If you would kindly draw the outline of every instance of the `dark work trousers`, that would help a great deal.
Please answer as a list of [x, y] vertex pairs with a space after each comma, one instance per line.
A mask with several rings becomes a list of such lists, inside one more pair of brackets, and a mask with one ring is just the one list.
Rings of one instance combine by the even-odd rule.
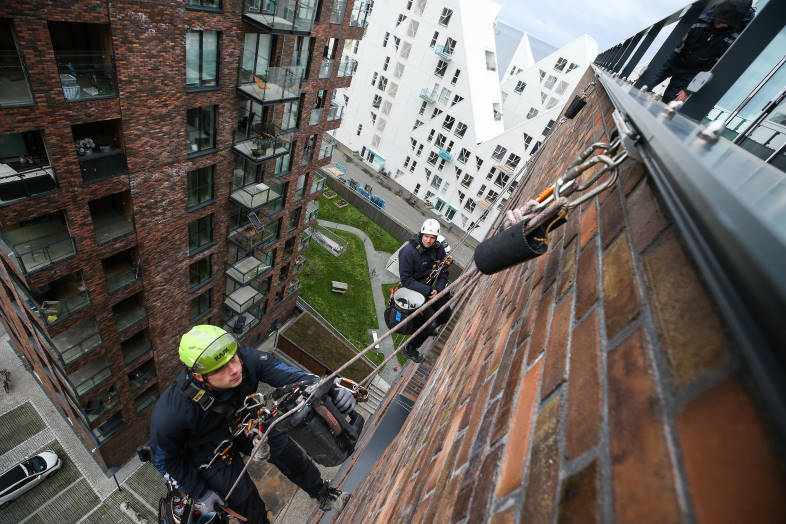
[[[438, 300], [423, 312], [412, 320], [416, 329], [423, 325], [428, 319], [450, 299], [451, 292], [449, 292]], [[417, 335], [408, 340], [406, 348], [409, 352], [416, 351], [422, 344], [428, 336], [434, 334], [431, 328], [427, 327]], [[452, 312], [449, 306], [433, 321], [438, 325], [443, 325], [449, 321]]]
[[[253, 490], [251, 494], [243, 501], [234, 505], [228, 506], [234, 511], [247, 519], [247, 524], [270, 524], [267, 514], [266, 506], [256, 490]], [[246, 477], [249, 473], [245, 473]]]
[[662, 102], [667, 103], [671, 102], [678, 94], [680, 90], [686, 89], [689, 84], [698, 71], [691, 69], [687, 69], [671, 66], [667, 66], [662, 68], [654, 74], [648, 76], [647, 83], [648, 89], [651, 90], [666, 79], [671, 77], [662, 98]]

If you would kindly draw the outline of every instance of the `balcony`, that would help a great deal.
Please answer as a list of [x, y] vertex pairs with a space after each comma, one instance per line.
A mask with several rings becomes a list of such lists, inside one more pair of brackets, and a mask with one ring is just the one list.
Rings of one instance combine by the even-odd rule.
[[419, 97], [429, 103], [434, 103], [437, 97], [436, 90], [429, 90], [425, 88], [421, 90]]
[[255, 136], [245, 138], [241, 138], [241, 134], [237, 131], [233, 151], [258, 166], [268, 160], [288, 154], [291, 146], [291, 137], [281, 135], [280, 128], [271, 123], [263, 129]]
[[306, 207], [306, 216], [305, 223], [309, 223], [314, 221], [317, 219], [319, 208], [319, 204], [317, 200], [309, 201]]
[[131, 285], [140, 279], [140, 271], [139, 264], [133, 262], [130, 253], [124, 252], [109, 258], [102, 262], [106, 279], [107, 290], [111, 295], [122, 289]]
[[440, 150], [438, 154], [439, 157], [447, 162], [451, 162], [452, 160], [452, 153], [447, 151], [446, 149], [440, 149]]
[[131, 327], [144, 320], [146, 316], [145, 308], [140, 303], [140, 298], [135, 295], [112, 307], [112, 309], [115, 321], [118, 331], [123, 331]]
[[305, 266], [306, 260], [305, 256], [301, 255], [296, 259], [296, 260], [292, 268], [292, 275], [297, 274], [301, 272]]
[[88, 424], [91, 424], [113, 409], [118, 405], [118, 397], [114, 387], [111, 387], [88, 400], [81, 403], [81, 410], [84, 414]]
[[[0, 51], [0, 83], [3, 87], [0, 91], [0, 108], [5, 108], [18, 106], [31, 105], [34, 103], [33, 97], [22, 60], [16, 49], [10, 50], [4, 49]], [[4, 22], [0, 22], [0, 27], [9, 34], [11, 33], [10, 28]]]
[[318, 160], [321, 160], [325, 158], [331, 158], [332, 156], [334, 146], [332, 143], [322, 144], [318, 156]]
[[69, 102], [103, 98], [117, 97], [117, 88], [115, 78], [115, 67], [112, 53], [83, 52], [73, 51], [56, 51], [55, 57], [64, 98]]
[[317, 108], [312, 110], [309, 121], [309, 125], [313, 126], [318, 124], [321, 122], [323, 113], [323, 108]]
[[290, 281], [287, 287], [287, 294], [290, 295], [294, 294], [298, 292], [300, 286], [300, 282], [299, 279], [295, 279], [291, 281]]
[[124, 363], [129, 366], [151, 351], [152, 345], [143, 332], [135, 334], [135, 335], [121, 344], [121, 351]]
[[278, 199], [282, 199], [281, 188], [280, 184], [272, 188], [263, 183], [253, 183], [231, 193], [230, 198], [235, 202], [247, 210], [252, 211], [256, 210]]
[[358, 66], [357, 60], [345, 57], [340, 61], [336, 75], [338, 77], [349, 77], [354, 76]]
[[237, 314], [245, 313], [258, 303], [264, 300], [265, 296], [256, 289], [250, 285], [246, 285], [236, 289], [225, 296], [225, 305]]
[[150, 360], [135, 370], [128, 374], [131, 391], [136, 391], [153, 381], [156, 377], [156, 372], [154, 360]]
[[91, 152], [78, 158], [83, 181], [88, 182], [92, 182], [105, 179], [113, 176], [125, 174], [128, 172], [125, 153], [122, 149], [112, 148], [105, 151], [99, 151]]
[[94, 389], [111, 377], [111, 371], [104, 357], [102, 357], [89, 362], [77, 370], [67, 375], [70, 382], [73, 384], [78, 396], [82, 396]]
[[[237, 246], [247, 251], [251, 251], [263, 243], [263, 231], [259, 231], [249, 222], [230, 231], [227, 238]], [[269, 224], [271, 220], [267, 219], [263, 224]]]
[[102, 424], [96, 428], [91, 430], [97, 442], [101, 444], [107, 441], [119, 433], [126, 427], [126, 423], [122, 416], [121, 411], [115, 414]]
[[38, 271], [75, 255], [76, 251], [74, 243], [65, 223], [55, 220], [51, 220], [47, 219], [37, 220], [13, 230], [2, 232], [5, 242], [1, 242], [9, 257], [16, 258], [21, 265], [20, 269], [27, 274]]
[[120, 213], [103, 213], [93, 217], [93, 222], [95, 233], [97, 244], [103, 244], [134, 232], [133, 219]]
[[313, 28], [316, 9], [316, 0], [246, 0], [243, 17], [244, 21], [264, 31], [282, 34], [309, 34]]
[[313, 194], [318, 192], [324, 189], [325, 184], [326, 180], [326, 176], [315, 172], [312, 181], [311, 189], [310, 193]]
[[9, 164], [0, 163], [0, 206], [50, 192], [58, 188], [53, 170], [50, 166], [29, 168], [18, 171], [12, 167], [10, 161]]
[[138, 397], [134, 399], [134, 405], [137, 413], [142, 413], [147, 409], [154, 404], [159, 397], [159, 391], [155, 388], [150, 388]]
[[330, 24], [343, 24], [346, 8], [347, 0], [334, 0], [333, 5], [330, 16]]
[[101, 345], [102, 341], [96, 324], [94, 320], [87, 320], [79, 324], [52, 338], [52, 341], [64, 364], [67, 365], [75, 361], [81, 357], [89, 353]]
[[[223, 329], [228, 332], [232, 333], [235, 337], [239, 339], [246, 335], [252, 329], [259, 324], [260, 320], [256, 315], [248, 312], [240, 314], [234, 314], [229, 316], [227, 322], [224, 324]], [[256, 311], [255, 314], [261, 317], [261, 312]]]
[[41, 317], [48, 325], [52, 325], [89, 306], [90, 301], [84, 281], [79, 273], [75, 273], [49, 283], [40, 288], [32, 290], [34, 309], [38, 311]]
[[224, 274], [239, 284], [246, 285], [252, 281], [268, 272], [271, 268], [271, 266], [252, 256], [250, 256], [240, 260], [228, 267]]
[[367, 19], [371, 12], [373, 5], [373, 0], [365, 0], [361, 1], [357, 1], [354, 3], [349, 25], [352, 27], [361, 27], [365, 28], [367, 25]]
[[344, 106], [336, 105], [338, 104], [331, 104], [328, 111], [327, 121], [333, 121], [341, 119], [343, 115]]
[[321, 79], [326, 79], [331, 77], [333, 68], [334, 59], [324, 58], [323, 59], [320, 66], [318, 77]]
[[262, 73], [252, 74], [246, 71], [242, 71], [239, 85], [237, 89], [239, 93], [248, 98], [261, 104], [268, 104], [299, 100], [303, 73], [303, 69], [298, 67], [269, 67]]
[[437, 45], [435, 48], [435, 54], [445, 61], [451, 61], [454, 49], [443, 45]]

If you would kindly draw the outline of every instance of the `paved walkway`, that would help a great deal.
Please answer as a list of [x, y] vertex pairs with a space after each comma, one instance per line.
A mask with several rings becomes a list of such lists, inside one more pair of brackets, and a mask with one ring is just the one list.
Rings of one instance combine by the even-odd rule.
[[[376, 174], [368, 174], [362, 168], [372, 171], [370, 167], [366, 166], [361, 159], [347, 154], [344, 147], [340, 142], [336, 141], [336, 146], [333, 151], [332, 162], [342, 162], [347, 168], [347, 178], [351, 178], [357, 181], [361, 187], [367, 184], [371, 185], [375, 194], [384, 200], [386, 204], [384, 211], [412, 231], [419, 231], [424, 220], [430, 218], [441, 218], [441, 215], [426, 207], [422, 201], [414, 198], [411, 204], [406, 198], [411, 194], [391, 178]], [[442, 233], [453, 248], [454, 259], [463, 267], [467, 267], [478, 241], [469, 236], [462, 244], [461, 240], [465, 237], [465, 232], [456, 226], [452, 225], [445, 225], [442, 218]]]
[[[385, 269], [388, 258], [392, 254], [375, 250], [372, 242], [365, 232], [355, 227], [320, 219], [318, 223], [323, 226], [353, 233], [363, 240], [365, 250], [369, 268], [369, 274], [377, 317], [379, 325], [377, 331], [379, 337], [388, 330], [384, 320], [384, 312], [387, 306], [386, 297], [383, 297], [382, 284], [398, 283], [398, 277]], [[389, 384], [393, 384], [401, 373], [401, 367], [395, 359], [386, 365], [379, 375]], [[388, 338], [380, 343], [380, 351], [387, 357], [394, 351], [392, 339]]]

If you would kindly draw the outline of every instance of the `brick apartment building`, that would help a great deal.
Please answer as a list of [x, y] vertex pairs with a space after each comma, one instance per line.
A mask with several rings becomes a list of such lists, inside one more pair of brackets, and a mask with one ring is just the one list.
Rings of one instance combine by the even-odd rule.
[[322, 137], [340, 124], [341, 112], [330, 101], [335, 89], [348, 87], [356, 64], [336, 56], [347, 40], [362, 39], [369, 2], [345, 0], [166, 0], [160, 2], [79, 0], [64, 2], [40, 0], [0, 7], [0, 305], [11, 342], [103, 467], [120, 466], [146, 438], [150, 408], [178, 370], [177, 347], [180, 335], [197, 322], [221, 325], [249, 344], [262, 340], [294, 311], [309, 229], [316, 222], [317, 200], [325, 181], [314, 170], [329, 162], [332, 146]]

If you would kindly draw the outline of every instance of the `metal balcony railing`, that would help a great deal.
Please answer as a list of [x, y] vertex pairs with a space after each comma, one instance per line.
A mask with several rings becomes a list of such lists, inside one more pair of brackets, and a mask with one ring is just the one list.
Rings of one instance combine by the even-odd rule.
[[123, 149], [112, 149], [108, 151], [103, 151], [91, 152], [83, 156], [78, 156], [82, 178], [86, 182], [91, 182], [108, 178], [114, 176], [126, 174], [128, 171], [125, 153]]
[[[17, 260], [21, 264], [20, 269], [27, 274], [43, 269], [75, 255], [76, 251], [73, 239], [64, 225], [60, 231], [55, 233], [45, 234], [44, 231], [50, 229], [48, 224], [37, 224], [39, 225], [26, 226], [3, 233], [0, 237], [0, 248], [4, 249], [10, 258]], [[57, 229], [56, 224], [52, 229]]]
[[317, 0], [246, 0], [243, 20], [264, 30], [276, 33], [282, 33], [309, 34], [313, 29]]
[[272, 267], [253, 256], [248, 256], [231, 265], [226, 269], [225, 274], [230, 278], [239, 284], [246, 285], [268, 272]]
[[423, 89], [422, 89], [419, 96], [421, 98], [429, 103], [434, 103], [436, 100], [437, 95], [435, 90], [430, 90], [426, 88], [425, 88]]
[[34, 103], [32, 93], [24, 65], [19, 54], [14, 50], [2, 50], [0, 53], [0, 85], [3, 85], [3, 89], [0, 89], [0, 107], [4, 108], [17, 106], [30, 105]]
[[353, 76], [357, 69], [358, 65], [358, 61], [354, 59], [345, 57], [339, 62], [338, 70], [336, 76], [339, 77], [344, 77]]
[[17, 172], [6, 164], [0, 167], [0, 206], [53, 191], [57, 189], [57, 184], [54, 172], [51, 166], [37, 167]]
[[270, 104], [298, 100], [300, 96], [304, 68], [299, 66], [290, 66], [286, 67], [268, 67], [263, 71], [250, 71], [240, 68], [238, 92], [242, 95], [261, 104]]
[[263, 183], [254, 183], [245, 186], [231, 193], [230, 198], [235, 202], [247, 210], [252, 211], [256, 210], [272, 202], [277, 199], [281, 199], [283, 196], [280, 191], [282, 186], [278, 185], [272, 188]]
[[100, 98], [117, 97], [117, 91], [113, 53], [71, 51], [56, 51], [55, 56], [63, 92], [65, 99], [69, 101], [76, 101]]
[[261, 308], [257, 307], [251, 311], [240, 314], [235, 314], [229, 315], [226, 323], [224, 324], [223, 329], [233, 334], [238, 339], [240, 339], [258, 325], [263, 315]]
[[290, 282], [287, 287], [287, 294], [290, 295], [297, 293], [300, 287], [300, 283], [299, 279], [295, 279], [291, 281]]
[[[310, 194], [314, 194], [324, 189], [326, 180], [326, 176], [322, 174], [318, 173], [314, 173], [312, 181]], [[318, 210], [318, 202], [316, 208]], [[316, 202], [315, 200], [311, 202]]]
[[255, 136], [248, 136], [243, 133], [236, 131], [233, 151], [253, 163], [258, 165], [270, 159], [289, 154], [291, 145], [291, 136], [282, 134], [280, 128], [273, 123], [269, 123], [266, 127], [260, 128]]
[[159, 393], [157, 389], [151, 388], [143, 393], [138, 397], [134, 399], [134, 405], [137, 413], [141, 413], [154, 404], [159, 397]]
[[252, 307], [263, 300], [266, 297], [251, 285], [244, 285], [225, 295], [224, 304], [237, 314], [247, 313]]
[[435, 54], [445, 61], [449, 61], [452, 60], [452, 56], [454, 51], [453, 48], [448, 47], [444, 45], [435, 45]]

